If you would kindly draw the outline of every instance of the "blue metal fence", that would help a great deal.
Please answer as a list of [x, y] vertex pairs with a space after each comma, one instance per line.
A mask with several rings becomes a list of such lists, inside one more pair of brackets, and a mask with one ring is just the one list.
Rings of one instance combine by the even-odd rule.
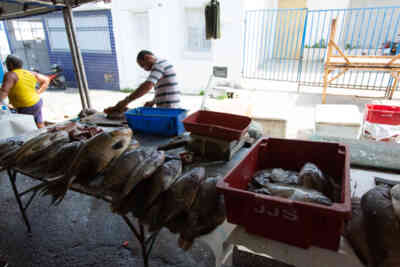
[[[312, 86], [323, 86], [323, 72], [331, 21], [336, 17], [337, 23], [336, 43], [347, 55], [392, 55], [400, 53], [400, 6], [397, 7], [388, 7], [345, 9], [316, 10], [300, 9], [278, 9], [247, 11], [246, 16], [242, 76], [246, 78], [297, 82], [301, 85]], [[333, 87], [373, 90], [385, 90], [392, 82], [390, 74], [381, 72], [368, 71], [350, 71], [329, 85]]]

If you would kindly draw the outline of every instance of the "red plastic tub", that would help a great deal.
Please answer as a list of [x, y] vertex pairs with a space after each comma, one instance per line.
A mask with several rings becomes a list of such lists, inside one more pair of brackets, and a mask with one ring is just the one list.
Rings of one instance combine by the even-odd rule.
[[365, 120], [372, 123], [383, 124], [396, 125], [400, 125], [400, 107], [398, 106], [377, 105], [367, 104], [366, 106], [367, 110], [366, 113]]
[[[217, 187], [224, 195], [228, 222], [244, 226], [248, 232], [307, 249], [310, 245], [337, 251], [340, 243], [340, 237], [344, 229], [346, 220], [351, 219], [350, 180], [349, 175], [350, 161], [348, 148], [343, 144], [302, 141], [283, 139], [273, 139], [263, 138], [252, 148], [244, 159], [222, 180], [218, 183]], [[299, 171], [306, 162], [311, 162], [317, 165], [324, 173], [332, 177], [342, 186], [341, 201], [330, 206], [294, 201], [283, 198], [259, 194], [247, 191], [247, 186], [256, 171], [268, 168], [280, 168]]]
[[215, 112], [209, 111], [198, 111], [185, 118], [183, 122], [185, 129], [190, 132], [197, 135], [212, 137], [229, 141], [240, 139], [247, 131], [251, 122], [251, 118], [232, 114]]

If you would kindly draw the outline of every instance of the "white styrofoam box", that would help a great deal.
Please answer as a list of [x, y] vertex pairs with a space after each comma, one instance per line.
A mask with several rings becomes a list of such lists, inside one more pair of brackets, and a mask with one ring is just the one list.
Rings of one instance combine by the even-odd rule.
[[332, 104], [327, 105], [325, 104], [323, 105], [317, 105], [315, 109], [315, 134], [322, 136], [329, 136], [345, 138], [358, 138], [362, 121], [362, 115], [357, 106], [355, 105], [336, 105]]
[[281, 138], [286, 138], [287, 134], [287, 120], [283, 119], [271, 118], [256, 117], [252, 116], [252, 120], [256, 121], [256, 122], [260, 123], [263, 128], [264, 132], [264, 136], [270, 137]]
[[1, 116], [0, 119], [0, 139], [5, 139], [11, 137], [17, 136], [22, 134], [36, 130], [37, 130], [37, 128], [36, 124], [32, 115], [14, 114], [9, 115], [11, 116]]
[[263, 128], [264, 132], [264, 136], [270, 137], [281, 138], [287, 138], [287, 115], [285, 111], [283, 111], [281, 106], [277, 107], [278, 106], [267, 105], [267, 106], [258, 104], [260, 105], [255, 105], [251, 106], [251, 111], [250, 115], [253, 120], [261, 124]]

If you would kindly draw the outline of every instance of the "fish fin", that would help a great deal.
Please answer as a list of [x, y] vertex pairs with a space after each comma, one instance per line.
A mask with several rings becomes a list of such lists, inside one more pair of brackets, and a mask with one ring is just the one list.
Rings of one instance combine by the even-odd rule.
[[41, 188], [40, 192], [42, 196], [46, 196], [49, 195], [53, 198], [52, 199], [51, 205], [59, 205], [64, 198], [68, 190], [68, 183], [69, 181], [68, 176], [60, 176], [48, 182], [45, 182], [43, 188]]

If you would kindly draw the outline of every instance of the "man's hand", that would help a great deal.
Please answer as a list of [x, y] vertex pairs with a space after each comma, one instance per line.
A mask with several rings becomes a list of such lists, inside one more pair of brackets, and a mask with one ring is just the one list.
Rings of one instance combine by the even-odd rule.
[[150, 101], [146, 102], [144, 106], [147, 107], [153, 107], [155, 103], [154, 99], [153, 101]]
[[120, 112], [121, 113], [127, 110], [127, 106], [129, 102], [125, 99], [119, 102], [114, 106], [104, 109], [104, 113], [108, 114], [116, 112]]

